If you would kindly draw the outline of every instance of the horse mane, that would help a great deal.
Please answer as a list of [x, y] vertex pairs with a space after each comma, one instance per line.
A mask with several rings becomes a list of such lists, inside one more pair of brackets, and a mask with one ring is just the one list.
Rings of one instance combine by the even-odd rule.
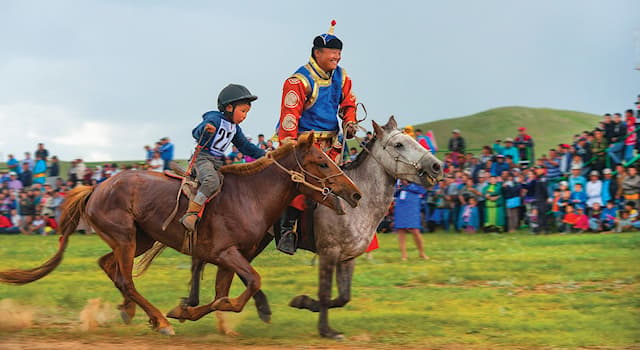
[[220, 172], [224, 174], [230, 174], [242, 176], [253, 175], [263, 170], [274, 162], [272, 161], [282, 158], [291, 152], [295, 148], [295, 143], [291, 142], [281, 146], [275, 150], [269, 152], [270, 157], [262, 157], [250, 163], [225, 165], [220, 168]]
[[362, 148], [364, 149], [360, 151], [355, 160], [346, 163], [341, 166], [342, 171], [343, 170], [350, 170], [358, 168], [366, 159], [369, 155], [369, 152], [373, 146], [376, 140], [375, 136]]

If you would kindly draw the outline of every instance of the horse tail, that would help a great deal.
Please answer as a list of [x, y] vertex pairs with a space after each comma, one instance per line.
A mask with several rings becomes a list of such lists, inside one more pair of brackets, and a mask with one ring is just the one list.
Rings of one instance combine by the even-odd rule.
[[68, 193], [65, 200], [62, 205], [62, 213], [59, 227], [62, 236], [60, 237], [58, 250], [54, 256], [40, 266], [35, 268], [22, 270], [20, 269], [13, 269], [4, 271], [0, 271], [0, 282], [11, 284], [22, 285], [35, 281], [47, 275], [55, 269], [62, 261], [64, 252], [67, 246], [69, 237], [77, 227], [82, 216], [84, 215], [87, 201], [94, 189], [92, 186], [78, 186]]
[[133, 276], [138, 277], [145, 273], [149, 267], [151, 263], [156, 257], [162, 253], [167, 246], [160, 242], [156, 241], [152, 247], [144, 253], [142, 257], [134, 264], [134, 268], [135, 272]]

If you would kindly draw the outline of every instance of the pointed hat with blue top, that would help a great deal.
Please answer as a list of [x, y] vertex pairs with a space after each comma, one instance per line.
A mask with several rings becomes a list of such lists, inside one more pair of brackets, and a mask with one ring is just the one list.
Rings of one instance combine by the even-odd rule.
[[330, 28], [327, 33], [322, 34], [315, 37], [313, 43], [313, 49], [324, 48], [337, 49], [341, 50], [343, 45], [342, 41], [334, 35], [334, 29], [336, 24], [336, 20], [332, 20]]

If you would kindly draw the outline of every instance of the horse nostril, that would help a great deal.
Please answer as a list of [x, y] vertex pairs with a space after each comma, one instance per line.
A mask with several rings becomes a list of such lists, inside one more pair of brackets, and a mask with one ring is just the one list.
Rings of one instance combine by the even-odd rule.
[[357, 193], [354, 193], [352, 196], [353, 199], [357, 201], [359, 201], [361, 198], [361, 194]]
[[432, 166], [432, 170], [437, 173], [438, 171], [439, 173], [441, 169], [441, 165], [438, 163], [434, 163]]

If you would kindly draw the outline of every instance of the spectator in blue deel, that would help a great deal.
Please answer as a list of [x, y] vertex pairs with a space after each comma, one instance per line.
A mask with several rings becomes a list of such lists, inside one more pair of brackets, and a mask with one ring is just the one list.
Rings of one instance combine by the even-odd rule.
[[394, 210], [395, 218], [394, 228], [398, 233], [399, 242], [403, 261], [407, 259], [405, 239], [404, 233], [412, 233], [421, 258], [426, 259], [427, 257], [424, 252], [423, 243], [420, 233], [421, 225], [421, 197], [426, 194], [426, 190], [422, 186], [402, 180], [401, 181], [395, 193], [395, 206]]
[[174, 154], [174, 146], [170, 141], [168, 137], [163, 137], [160, 141], [161, 145], [159, 150], [161, 155], [161, 157], [164, 162], [164, 168], [165, 170], [169, 170], [169, 163], [173, 160]]
[[505, 162], [505, 158], [503, 154], [499, 154], [495, 156], [495, 161], [491, 166], [491, 175], [494, 176], [499, 176], [501, 175], [503, 171], [508, 171], [510, 170], [509, 165]]

